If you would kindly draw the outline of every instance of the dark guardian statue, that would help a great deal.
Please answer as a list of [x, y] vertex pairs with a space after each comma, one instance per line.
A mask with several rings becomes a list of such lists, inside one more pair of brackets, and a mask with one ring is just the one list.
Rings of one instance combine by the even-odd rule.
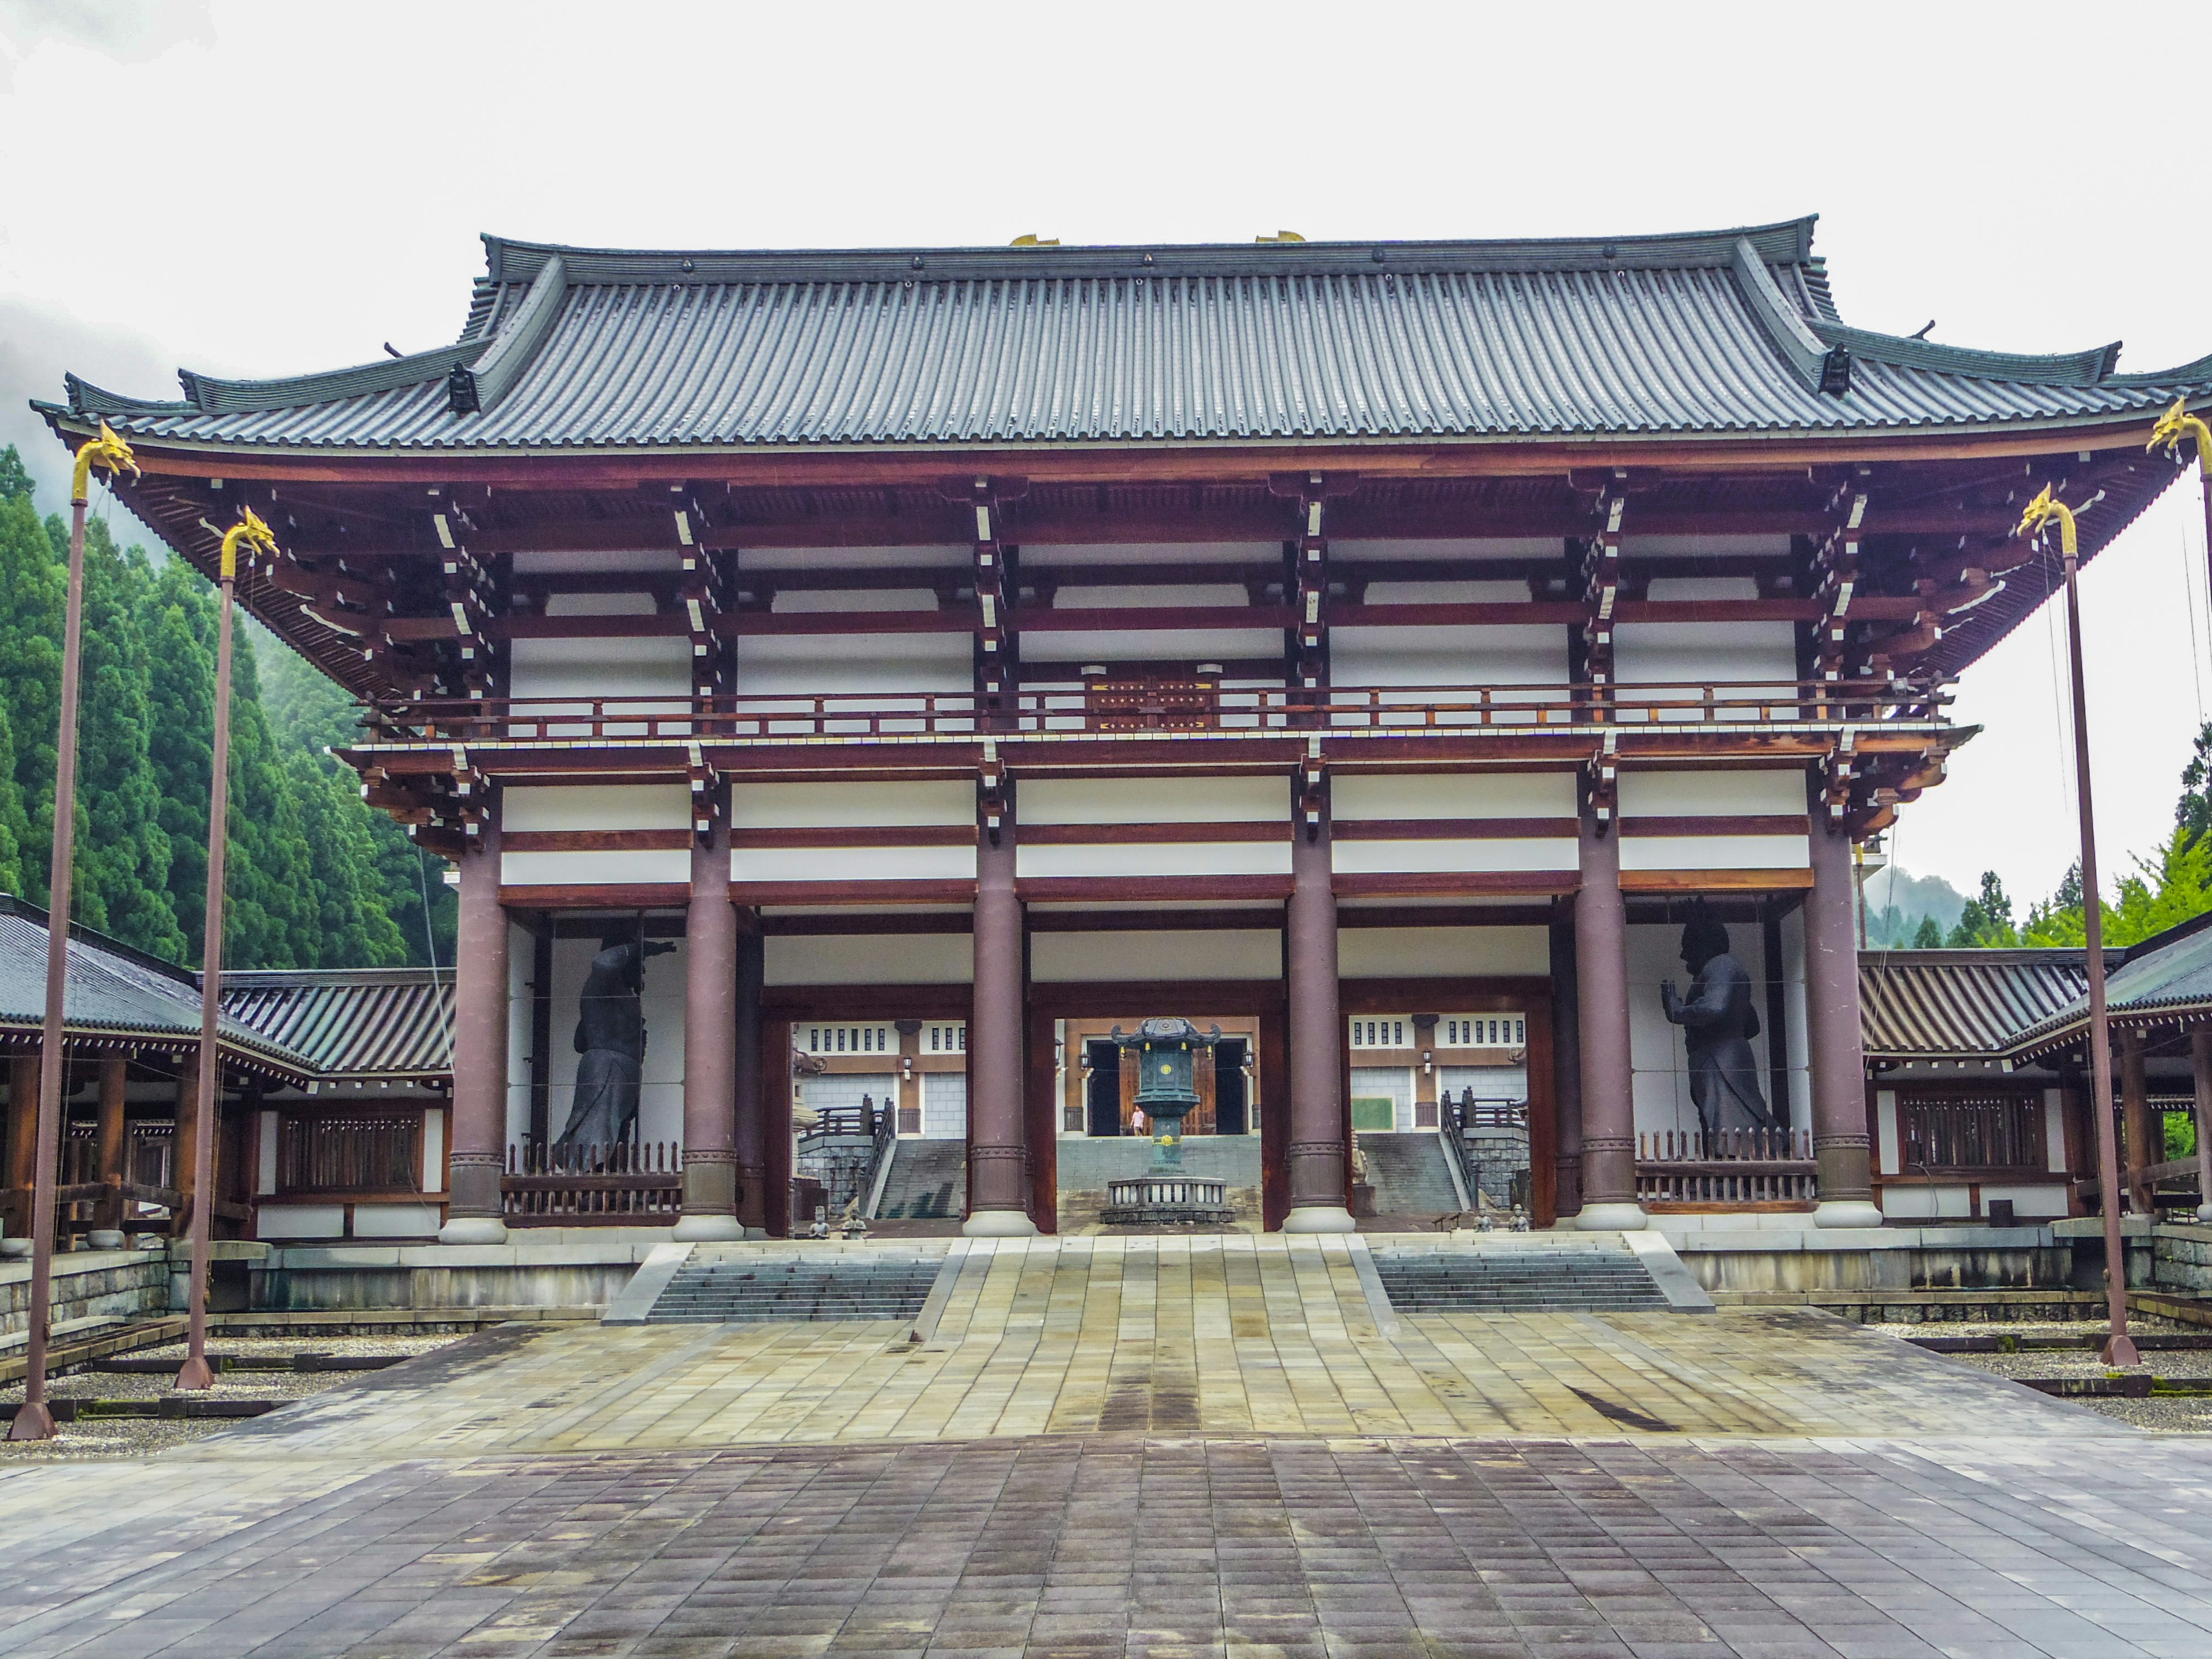
[[1724, 925], [1701, 912], [1693, 914], [1681, 933], [1680, 957], [1693, 976], [1686, 999], [1679, 994], [1672, 978], [1662, 983], [1662, 1000], [1667, 1019], [1684, 1028], [1692, 1096], [1703, 1133], [1710, 1138], [1718, 1131], [1733, 1128], [1773, 1128], [1778, 1126], [1759, 1086], [1758, 1063], [1750, 1042], [1761, 1030], [1753, 1003], [1751, 975], [1731, 953]]
[[589, 1146], [626, 1142], [632, 1137], [639, 1109], [642, 1060], [647, 1036], [641, 1008], [642, 963], [647, 957], [675, 951], [674, 944], [629, 939], [612, 933], [605, 935], [582, 987], [574, 1045], [580, 1056], [571, 1113], [559, 1141]]

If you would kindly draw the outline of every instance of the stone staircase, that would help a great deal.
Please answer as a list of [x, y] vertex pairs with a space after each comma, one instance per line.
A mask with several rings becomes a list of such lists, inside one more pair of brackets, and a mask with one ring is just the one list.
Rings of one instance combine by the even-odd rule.
[[1366, 1155], [1368, 1178], [1375, 1188], [1375, 1214], [1419, 1217], [1429, 1219], [1457, 1212], [1462, 1209], [1447, 1162], [1449, 1154], [1436, 1132], [1365, 1133], [1358, 1137], [1358, 1147]]
[[1640, 1258], [1625, 1245], [1604, 1241], [1559, 1243], [1509, 1234], [1493, 1243], [1420, 1249], [1385, 1247], [1372, 1251], [1376, 1272], [1393, 1308], [1401, 1312], [1465, 1310], [1510, 1312], [1665, 1310], [1670, 1304]]
[[768, 1258], [757, 1251], [720, 1256], [698, 1250], [678, 1269], [646, 1316], [648, 1323], [912, 1320], [921, 1312], [943, 1263], [943, 1258], [869, 1249], [851, 1251], [842, 1260]]
[[965, 1140], [951, 1139], [904, 1139], [895, 1141], [890, 1170], [871, 1219], [960, 1219], [965, 1216]]

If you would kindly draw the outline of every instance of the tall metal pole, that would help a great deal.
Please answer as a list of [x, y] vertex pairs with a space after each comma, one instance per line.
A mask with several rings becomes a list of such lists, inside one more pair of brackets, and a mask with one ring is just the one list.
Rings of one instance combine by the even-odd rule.
[[2121, 1212], [2099, 881], [2096, 864], [2078, 585], [2078, 546], [2075, 514], [2046, 488], [2029, 505], [2016, 534], [2038, 530], [2054, 520], [2059, 527], [2067, 603], [2067, 625], [2088, 987], [2093, 1108], [2097, 1135], [2100, 1194], [2106, 1267], [2109, 1334], [2101, 1356], [2108, 1365], [2134, 1365], [2141, 1358], [2128, 1333], [2126, 1269]]
[[203, 956], [202, 1025], [197, 1059], [198, 1108], [195, 1115], [188, 1353], [173, 1386], [178, 1392], [210, 1388], [215, 1377], [205, 1357], [207, 1284], [210, 1269], [215, 1128], [220, 1108], [218, 1038], [223, 931], [234, 588], [239, 546], [274, 551], [274, 538], [265, 524], [248, 507], [242, 522], [225, 533], [222, 544], [219, 581], [218, 647], [214, 696], [212, 762]]
[[137, 473], [128, 447], [102, 422], [99, 436], [78, 448], [72, 480], [71, 519], [48, 908], [47, 981], [40, 1066], [25, 1398], [9, 1430], [10, 1442], [52, 1438], [55, 1424], [46, 1395], [58, 1149], [63, 1095], [68, 941], [71, 900], [85, 535], [90, 470], [95, 464], [112, 475], [125, 466]]

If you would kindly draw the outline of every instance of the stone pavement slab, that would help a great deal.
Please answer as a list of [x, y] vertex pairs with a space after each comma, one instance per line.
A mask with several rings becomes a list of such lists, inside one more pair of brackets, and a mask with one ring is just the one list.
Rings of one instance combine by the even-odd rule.
[[225, 1458], [197, 1449], [134, 1462], [15, 1464], [0, 1475], [0, 1624], [11, 1659], [128, 1659], [167, 1654], [401, 1659], [441, 1654], [772, 1656], [917, 1653], [1309, 1655], [1902, 1656], [2203, 1656], [2212, 1641], [2212, 1442], [2187, 1438], [1785, 1442], [1663, 1437], [1571, 1442], [1426, 1437], [1044, 1437], [949, 1443], [359, 1462]]
[[926, 1440], [1091, 1432], [1567, 1436], [1638, 1431], [1769, 1435], [2126, 1433], [2094, 1414], [1812, 1310], [1788, 1309], [1707, 1314], [1379, 1313], [1346, 1240], [1230, 1237], [983, 1243], [966, 1254], [926, 1340], [906, 1322], [505, 1328], [224, 1433], [218, 1443], [229, 1455], [441, 1455]]

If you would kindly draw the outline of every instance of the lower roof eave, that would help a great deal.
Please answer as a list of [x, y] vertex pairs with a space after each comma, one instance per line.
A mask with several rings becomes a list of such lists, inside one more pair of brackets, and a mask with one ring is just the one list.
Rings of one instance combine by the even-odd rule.
[[[1310, 467], [1430, 477], [1501, 475], [1541, 470], [1563, 455], [1579, 466], [1650, 461], [1689, 450], [1706, 466], [1734, 461], [1745, 471], [1794, 464], [2041, 453], [2065, 447], [2139, 447], [2160, 411], [2138, 409], [2090, 416], [1855, 428], [1495, 433], [1409, 436], [1144, 438], [1118, 440], [674, 445], [278, 445], [134, 435], [124, 426], [144, 471], [203, 473], [219, 459], [228, 477], [262, 479], [531, 483], [550, 464], [567, 463], [569, 472], [594, 466], [639, 479], [697, 479], [702, 464], [773, 472], [783, 482], [836, 482], [862, 471], [932, 478], [950, 469], [1073, 482], [1109, 482], [1146, 476], [1132, 460], [1153, 458], [1161, 477], [1236, 477], [1192, 462], [1244, 455], [1263, 462], [1250, 476]], [[96, 434], [100, 417], [78, 416], [56, 404], [34, 404], [58, 437], [72, 443]]]
[[[200, 1037], [196, 1030], [70, 1021], [64, 1026], [64, 1042], [118, 1045], [169, 1049], [196, 1049]], [[317, 1074], [302, 1060], [290, 1060], [226, 1036], [218, 1038], [218, 1053], [226, 1061], [290, 1083], [304, 1084]], [[0, 1016], [0, 1043], [28, 1039], [34, 1046], [43, 1035], [43, 1021], [26, 1018]]]

